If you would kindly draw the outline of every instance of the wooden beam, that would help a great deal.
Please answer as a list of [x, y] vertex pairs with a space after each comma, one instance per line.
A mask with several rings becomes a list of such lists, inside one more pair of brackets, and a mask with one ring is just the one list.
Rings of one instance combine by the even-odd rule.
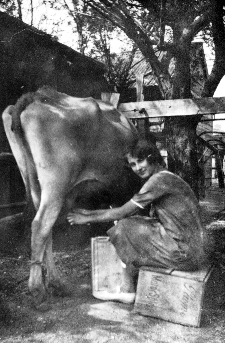
[[144, 101], [143, 90], [143, 84], [144, 74], [142, 73], [134, 76], [136, 76], [136, 90], [137, 98], [137, 102], [142, 102]]
[[225, 114], [225, 97], [219, 97], [217, 98], [209, 98], [187, 99], [166, 100], [154, 101], [133, 102], [129, 103], [121, 103], [118, 108], [126, 117], [135, 119], [148, 117], [151, 118], [163, 117], [174, 116], [182, 116], [216, 114]]

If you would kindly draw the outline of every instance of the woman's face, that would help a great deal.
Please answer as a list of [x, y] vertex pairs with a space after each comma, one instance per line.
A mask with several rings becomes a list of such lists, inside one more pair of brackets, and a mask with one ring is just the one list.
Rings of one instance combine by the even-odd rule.
[[136, 157], [132, 157], [129, 153], [127, 156], [128, 163], [129, 165], [132, 169], [140, 178], [145, 179], [146, 179], [153, 175], [156, 166], [153, 164], [149, 164], [148, 160], [146, 158], [144, 159], [140, 159]]

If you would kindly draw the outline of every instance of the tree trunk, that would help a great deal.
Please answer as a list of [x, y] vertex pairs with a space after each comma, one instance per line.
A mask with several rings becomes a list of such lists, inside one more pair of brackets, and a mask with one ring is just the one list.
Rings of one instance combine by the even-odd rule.
[[[168, 169], [183, 178], [191, 187], [198, 199], [199, 197], [199, 187], [198, 181], [199, 173], [196, 138], [196, 130], [198, 122], [198, 118], [181, 116], [181, 117], [166, 118], [165, 123], [166, 140], [168, 156]], [[190, 44], [186, 44], [180, 45], [177, 51], [175, 62], [175, 69], [173, 78], [172, 99], [192, 98], [191, 89], [190, 58], [189, 56]]]
[[202, 97], [212, 97], [216, 89], [222, 78], [225, 74], [225, 41], [224, 39], [225, 31], [222, 13], [223, 13], [223, 2], [218, 0], [212, 2], [212, 27], [213, 39], [215, 47], [215, 59], [212, 71], [206, 82], [202, 93]]
[[191, 120], [190, 121], [190, 117], [185, 117], [181, 118], [173, 119], [170, 118], [166, 119], [165, 124], [166, 135], [167, 139], [168, 165], [168, 169], [172, 172], [178, 175], [184, 179], [191, 187], [195, 193], [198, 199], [199, 197], [198, 180], [199, 172], [197, 155], [196, 136], [196, 129], [197, 123]]
[[191, 61], [190, 56], [190, 44], [185, 45], [187, 46], [181, 46], [177, 49], [177, 53], [175, 61], [175, 68], [173, 77], [172, 96], [173, 99], [177, 99], [192, 98], [191, 87], [191, 78], [190, 65]]
[[17, 0], [18, 10], [18, 17], [21, 21], [23, 18], [22, 17], [22, 13], [21, 0]]

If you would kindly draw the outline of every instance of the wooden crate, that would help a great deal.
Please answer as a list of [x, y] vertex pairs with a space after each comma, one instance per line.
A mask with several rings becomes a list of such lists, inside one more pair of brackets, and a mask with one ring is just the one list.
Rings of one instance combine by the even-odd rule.
[[194, 272], [183, 272], [170, 269], [158, 269], [143, 267], [140, 269], [139, 274], [136, 297], [134, 307], [134, 311], [144, 315], [159, 318], [176, 323], [198, 327], [200, 326], [205, 288], [212, 274], [213, 267], [209, 266], [201, 270]]
[[91, 238], [92, 267], [92, 294], [94, 295], [95, 292], [102, 291], [116, 292], [116, 291], [122, 282], [122, 268], [121, 261], [118, 256], [114, 247], [110, 241], [108, 237], [103, 236], [101, 237]]

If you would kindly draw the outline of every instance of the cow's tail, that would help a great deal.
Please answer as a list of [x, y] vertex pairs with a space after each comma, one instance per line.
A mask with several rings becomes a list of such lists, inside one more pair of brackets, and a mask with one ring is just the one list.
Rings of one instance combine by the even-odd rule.
[[21, 113], [25, 110], [27, 106], [33, 102], [34, 100], [35, 93], [31, 92], [26, 94], [25, 94], [19, 98], [19, 99], [15, 105], [11, 108], [9, 113], [11, 114], [12, 118], [12, 123], [11, 130], [15, 133], [19, 134], [22, 132], [21, 117]]

